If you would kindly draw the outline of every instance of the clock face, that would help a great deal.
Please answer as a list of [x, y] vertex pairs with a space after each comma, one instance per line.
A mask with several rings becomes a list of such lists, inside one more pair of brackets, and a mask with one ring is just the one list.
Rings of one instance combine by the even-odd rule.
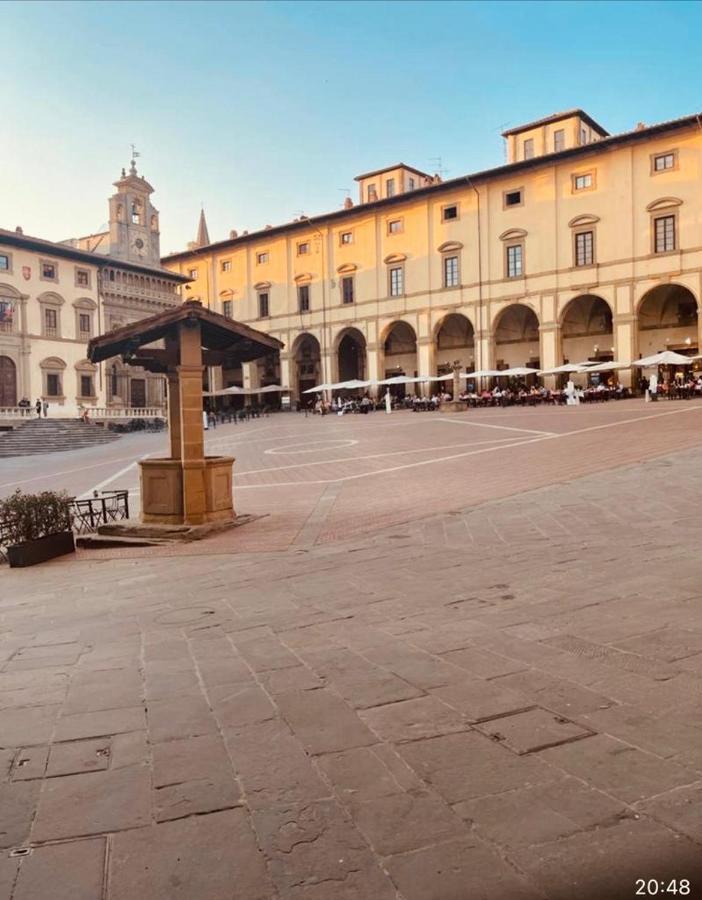
[[142, 237], [137, 237], [132, 240], [131, 245], [133, 250], [139, 255], [143, 255], [145, 248], [145, 243]]

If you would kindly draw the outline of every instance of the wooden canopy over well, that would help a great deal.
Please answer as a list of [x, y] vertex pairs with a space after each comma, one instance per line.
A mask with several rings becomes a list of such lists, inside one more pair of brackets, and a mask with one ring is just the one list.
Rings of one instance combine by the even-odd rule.
[[[232, 521], [234, 517], [232, 475], [233, 457], [205, 457], [204, 442], [202, 377], [206, 365], [232, 366], [257, 359], [285, 346], [278, 340], [204, 308], [199, 301], [187, 301], [180, 306], [92, 339], [88, 346], [88, 358], [95, 363], [120, 355], [125, 363], [168, 374], [168, 417], [170, 456], [158, 459], [150, 458], [139, 461], [141, 477], [142, 521], [165, 525], [202, 525]], [[163, 340], [162, 348], [150, 346]]]
[[122, 326], [108, 333], [91, 339], [88, 346], [88, 357], [91, 362], [99, 362], [117, 356], [121, 356], [150, 371], [165, 372], [167, 365], [166, 352], [155, 348], [139, 349], [175, 334], [180, 326], [190, 327], [198, 323], [200, 328], [201, 347], [206, 351], [203, 355], [203, 365], [235, 366], [242, 362], [251, 361], [283, 348], [282, 342], [250, 327], [204, 308], [200, 301], [190, 300], [177, 307], [128, 325]]

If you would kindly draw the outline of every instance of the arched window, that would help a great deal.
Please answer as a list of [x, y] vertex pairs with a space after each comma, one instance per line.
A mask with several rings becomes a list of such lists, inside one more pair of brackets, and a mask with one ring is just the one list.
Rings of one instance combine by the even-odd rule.
[[140, 201], [136, 200], [131, 203], [131, 218], [132, 224], [141, 224], [141, 216]]

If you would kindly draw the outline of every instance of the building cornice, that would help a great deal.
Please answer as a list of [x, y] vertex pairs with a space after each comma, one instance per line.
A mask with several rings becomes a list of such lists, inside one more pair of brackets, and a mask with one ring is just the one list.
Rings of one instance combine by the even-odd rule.
[[190, 278], [161, 267], [155, 267], [84, 250], [80, 250], [68, 245], [26, 235], [22, 233], [0, 228], [0, 245], [9, 246], [40, 253], [49, 256], [67, 259], [95, 266], [99, 269], [108, 268], [118, 268], [179, 283], [190, 282]]
[[692, 127], [699, 129], [702, 125], [702, 112], [692, 115], [623, 133], [606, 137], [592, 143], [508, 164], [415, 189], [395, 196], [276, 226], [207, 245], [201, 248], [183, 251], [162, 257], [163, 264], [196, 259], [291, 233], [305, 232], [316, 227], [341, 223], [360, 215], [369, 215], [404, 204], [409, 204], [420, 198], [447, 193], [462, 188], [481, 185], [526, 171], [547, 168], [558, 162], [581, 159], [608, 150], [619, 145], [636, 144], [659, 135]]

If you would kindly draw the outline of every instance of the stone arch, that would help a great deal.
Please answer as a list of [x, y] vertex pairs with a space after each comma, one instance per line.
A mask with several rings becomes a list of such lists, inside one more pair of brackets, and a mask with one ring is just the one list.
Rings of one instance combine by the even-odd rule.
[[41, 304], [60, 306], [64, 305], [65, 301], [61, 295], [53, 291], [45, 291], [37, 297], [37, 301]]
[[666, 349], [670, 349], [682, 353], [695, 354], [699, 352], [698, 324], [699, 310], [699, 302], [690, 288], [678, 283], [666, 283], [654, 286], [644, 293], [637, 303], [636, 310], [638, 350], [640, 356], [647, 356]]
[[538, 367], [540, 363], [540, 345], [539, 320], [536, 312], [531, 305], [523, 302], [516, 302], [508, 305], [499, 311], [493, 319], [493, 346], [495, 366], [509, 368], [529, 365]]
[[39, 364], [40, 368], [45, 369], [61, 370], [62, 371], [66, 369], [66, 362], [60, 358], [56, 357], [49, 357], [42, 360]]
[[338, 375], [335, 379], [341, 382], [356, 379], [365, 380], [367, 368], [366, 357], [366, 338], [360, 330], [354, 327], [347, 327], [340, 330], [334, 341], [336, 367]]
[[589, 360], [609, 361], [614, 358], [613, 310], [608, 302], [601, 296], [587, 293], [575, 296], [565, 304], [560, 315], [561, 352], [563, 359], [558, 363], [567, 361], [573, 363]]
[[297, 336], [292, 345], [291, 352], [293, 367], [294, 388], [296, 397], [303, 406], [311, 406], [314, 401], [315, 394], [305, 394], [304, 391], [322, 382], [321, 371], [321, 348], [318, 338], [310, 332], [303, 332]]
[[382, 341], [384, 374], [385, 378], [403, 375], [414, 378], [418, 372], [417, 337], [414, 327], [405, 320], [399, 319], [388, 324], [382, 331]]
[[13, 286], [9, 284], [5, 283], [0, 283], [0, 297], [9, 297], [18, 300], [22, 298], [22, 294]]
[[475, 336], [473, 324], [469, 318], [462, 313], [452, 312], [443, 316], [435, 326], [433, 337], [435, 348], [435, 358], [437, 374], [446, 374], [452, 370], [452, 363], [459, 358], [463, 369], [467, 371], [474, 370]]

